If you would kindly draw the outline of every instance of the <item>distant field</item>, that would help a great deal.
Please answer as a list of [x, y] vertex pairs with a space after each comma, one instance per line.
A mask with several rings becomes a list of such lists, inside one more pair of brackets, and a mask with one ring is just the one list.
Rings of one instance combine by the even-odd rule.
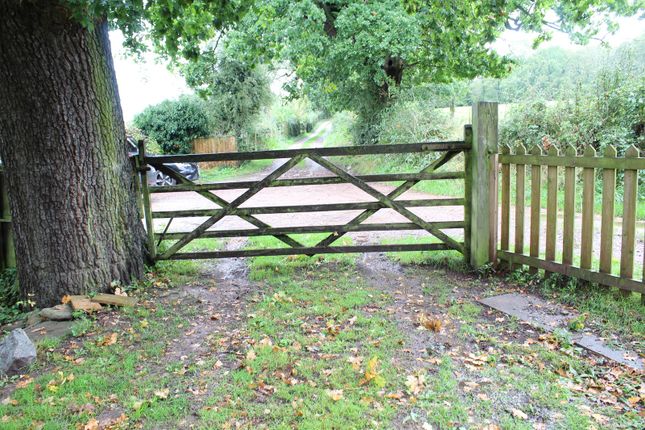
[[[464, 125], [472, 123], [472, 106], [460, 106], [455, 108], [453, 119], [452, 117], [449, 139], [459, 139], [463, 137], [463, 129]], [[503, 120], [514, 104], [499, 104], [499, 119]], [[440, 111], [450, 114], [450, 108], [439, 108]]]

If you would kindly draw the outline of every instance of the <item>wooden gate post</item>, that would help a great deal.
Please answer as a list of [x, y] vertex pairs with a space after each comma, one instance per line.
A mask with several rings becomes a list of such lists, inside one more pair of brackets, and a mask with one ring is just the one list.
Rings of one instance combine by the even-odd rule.
[[149, 168], [145, 160], [145, 144], [144, 140], [138, 140], [138, 164], [140, 176], [140, 181], [142, 197], [144, 215], [148, 240], [148, 249], [151, 259], [154, 260], [157, 254], [156, 249], [154, 227], [150, 199], [150, 195], [148, 187], [147, 172]]
[[494, 102], [476, 102], [472, 108], [472, 129], [473, 135], [472, 142], [472, 148], [466, 156], [470, 159], [466, 161], [467, 173], [467, 179], [470, 183], [471, 194], [467, 198], [471, 199], [470, 206], [470, 263], [473, 267], [478, 268], [488, 263], [496, 261], [497, 241], [497, 201], [498, 197], [497, 174], [498, 130], [498, 104]]

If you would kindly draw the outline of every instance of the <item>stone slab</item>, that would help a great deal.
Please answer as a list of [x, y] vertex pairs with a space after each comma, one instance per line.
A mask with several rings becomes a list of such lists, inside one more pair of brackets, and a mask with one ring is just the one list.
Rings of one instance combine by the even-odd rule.
[[[533, 326], [548, 332], [551, 332], [558, 328], [568, 330], [569, 321], [579, 315], [556, 303], [548, 302], [538, 297], [532, 295], [515, 293], [509, 293], [479, 300], [482, 304], [517, 318]], [[572, 341], [582, 347], [607, 358], [637, 370], [645, 370], [643, 362], [635, 352], [623, 349], [609, 347], [603, 339], [591, 333], [572, 333]]]

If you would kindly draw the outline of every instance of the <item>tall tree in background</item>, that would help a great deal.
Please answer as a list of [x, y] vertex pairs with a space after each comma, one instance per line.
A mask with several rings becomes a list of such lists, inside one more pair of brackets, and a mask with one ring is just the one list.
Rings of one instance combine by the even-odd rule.
[[353, 110], [366, 120], [388, 105], [400, 86], [427, 82], [446, 83], [458, 78], [469, 79], [479, 76], [499, 77], [509, 72], [511, 60], [497, 54], [490, 46], [505, 29], [537, 31], [536, 44], [549, 38], [552, 31], [568, 32], [575, 41], [584, 42], [597, 35], [600, 28], [616, 29], [611, 19], [617, 15], [632, 15], [642, 9], [642, 1], [558, 0], [551, 1], [529, 0], [494, 1], [486, 0], [382, 0], [378, 1], [350, 0], [267, 0], [255, 4], [242, 22], [240, 28], [230, 39], [230, 46], [241, 55], [288, 62], [304, 85], [304, 90], [324, 101], [331, 110]]
[[240, 144], [238, 148], [244, 150], [247, 146], [248, 134], [261, 110], [270, 104], [272, 97], [270, 87], [270, 81], [266, 68], [261, 65], [240, 60], [226, 50], [218, 49], [216, 44], [210, 47], [205, 47], [205, 51], [200, 56], [198, 61], [192, 61], [185, 64], [181, 67], [181, 72], [189, 86], [196, 90], [206, 101], [205, 105], [209, 114], [213, 131], [218, 134], [235, 136]]
[[108, 24], [121, 29], [125, 33], [127, 46], [136, 51], [144, 48], [144, 37], [148, 36], [156, 51], [170, 56], [190, 59], [198, 57], [202, 41], [211, 39], [220, 30], [241, 17], [248, 3], [244, 1], [130, 0], [3, 0], [0, 4], [0, 151], [9, 187], [21, 293], [41, 306], [57, 303], [63, 294], [77, 294], [95, 290], [105, 290], [113, 280], [126, 283], [142, 274], [144, 261], [144, 235], [137, 211], [132, 169], [126, 155], [124, 127], [108, 37]]

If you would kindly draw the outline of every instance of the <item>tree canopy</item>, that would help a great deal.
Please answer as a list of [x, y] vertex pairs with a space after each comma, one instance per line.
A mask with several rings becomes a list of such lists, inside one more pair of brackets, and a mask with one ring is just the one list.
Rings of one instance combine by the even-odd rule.
[[636, 14], [643, 3], [624, 0], [610, 1], [587, 0], [567, 1], [514, 0], [501, 2], [486, 0], [451, 0], [447, 1], [393, 0], [371, 1], [343, 0], [269, 0], [253, 4], [229, 39], [228, 45], [249, 61], [278, 61], [289, 64], [303, 85], [291, 87], [304, 90], [331, 110], [352, 110], [366, 116], [385, 107], [399, 86], [425, 82], [449, 82], [455, 79], [468, 79], [480, 76], [500, 77], [510, 70], [512, 60], [495, 52], [490, 45], [505, 29], [537, 31], [535, 43], [548, 39], [553, 31], [566, 31], [575, 41], [584, 42], [597, 35], [601, 28], [616, 30], [611, 17]]

